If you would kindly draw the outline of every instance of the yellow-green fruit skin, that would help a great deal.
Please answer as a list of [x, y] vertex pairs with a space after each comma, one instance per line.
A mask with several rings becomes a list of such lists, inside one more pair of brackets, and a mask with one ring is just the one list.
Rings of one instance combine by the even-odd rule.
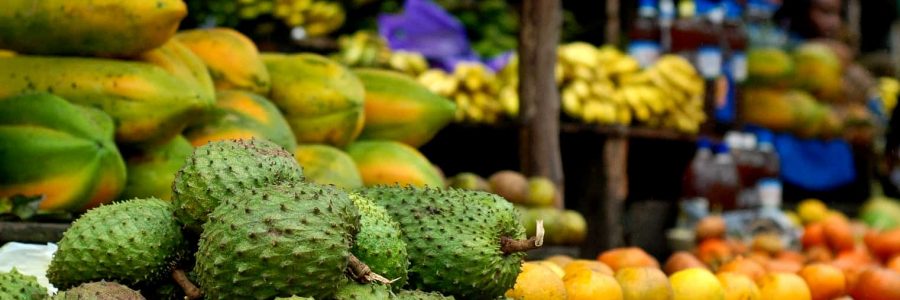
[[43, 93], [26, 95], [0, 100], [0, 198], [18, 195], [33, 196], [43, 195], [44, 199], [40, 202], [39, 209], [43, 211], [63, 211], [78, 212], [116, 199], [124, 187], [126, 174], [125, 165], [112, 137], [112, 120], [105, 114], [95, 109], [77, 106], [53, 95]]
[[186, 4], [181, 0], [161, 0], [149, 1], [127, 0], [2, 0], [0, 4], [0, 48], [28, 54], [48, 54], [115, 57], [130, 57], [160, 46], [173, 36], [181, 21], [187, 14]]
[[350, 190], [362, 187], [363, 183], [354, 161], [348, 154], [336, 148], [325, 145], [299, 145], [294, 153], [295, 157], [302, 168], [303, 168], [306, 179], [317, 184], [330, 184], [346, 190]]
[[364, 88], [362, 82], [347, 68], [325, 57], [314, 54], [279, 54], [263, 53], [262, 57], [272, 79], [270, 98], [284, 114], [294, 133], [298, 143], [322, 143], [339, 147], [343, 147], [354, 141], [359, 135], [364, 125]]
[[215, 92], [212, 80], [204, 62], [187, 47], [177, 40], [171, 39], [160, 47], [143, 53], [139, 56], [139, 60], [156, 65], [166, 70], [173, 76], [180, 80], [193, 84], [197, 92], [202, 94], [204, 98], [211, 98], [215, 97]]
[[437, 132], [452, 121], [456, 108], [453, 102], [430, 91], [410, 76], [397, 72], [373, 69], [360, 69], [353, 71], [365, 85], [365, 125], [359, 139], [383, 139], [399, 141], [414, 147], [423, 145], [433, 138]]
[[176, 174], [194, 150], [189, 141], [179, 134], [169, 142], [161, 146], [141, 151], [128, 156], [126, 160], [127, 172], [127, 182], [124, 190], [120, 198], [125, 199], [154, 197], [167, 201], [172, 200], [172, 184]]
[[124, 61], [108, 59], [34, 56], [15, 56], [0, 59], [0, 99], [34, 91], [52, 93], [76, 104], [99, 108], [110, 115], [116, 124], [116, 142], [129, 144], [164, 143], [182, 131], [189, 122], [213, 106], [215, 99], [208, 97], [188, 82], [180, 80], [158, 66], [141, 62]]
[[386, 185], [398, 184], [402, 186], [409, 185], [420, 187], [428, 186], [437, 188], [444, 186], [444, 181], [442, 176], [436, 168], [419, 152], [414, 148], [402, 143], [393, 141], [376, 141], [358, 141], [348, 146], [346, 150], [356, 164], [365, 186]]
[[271, 101], [259, 95], [250, 92], [239, 90], [217, 91], [217, 99], [216, 106], [205, 120], [201, 121], [199, 125], [189, 128], [184, 135], [190, 140], [193, 145], [198, 147], [212, 141], [218, 141], [232, 139], [246, 139], [257, 138], [269, 140], [290, 152], [295, 150], [297, 146], [296, 140], [285, 118]]
[[248, 91], [263, 95], [268, 94], [271, 87], [271, 81], [269, 73], [261, 59], [256, 45], [247, 37], [239, 32], [229, 28], [210, 28], [206, 29], [195, 29], [180, 32], [174, 37], [200, 57], [207, 67], [213, 79], [216, 89], [222, 90], [235, 89]]

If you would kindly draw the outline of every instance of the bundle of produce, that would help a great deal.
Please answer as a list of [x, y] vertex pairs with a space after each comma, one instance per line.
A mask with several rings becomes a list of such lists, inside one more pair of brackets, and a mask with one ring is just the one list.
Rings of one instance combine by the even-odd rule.
[[417, 76], [429, 69], [428, 63], [423, 55], [419, 53], [400, 50], [391, 50], [388, 46], [386, 41], [375, 33], [366, 31], [359, 31], [349, 35], [341, 36], [338, 40], [339, 48], [338, 52], [332, 55], [332, 59], [351, 67], [377, 68], [394, 70], [412, 76]]
[[306, 36], [324, 36], [339, 28], [344, 23], [346, 16], [343, 5], [337, 1], [321, 0], [250, 0], [237, 1], [215, 0], [186, 0], [190, 13], [190, 21], [196, 26], [205, 26], [246, 27], [251, 26], [257, 31], [273, 31], [273, 27], [294, 28], [301, 28]]

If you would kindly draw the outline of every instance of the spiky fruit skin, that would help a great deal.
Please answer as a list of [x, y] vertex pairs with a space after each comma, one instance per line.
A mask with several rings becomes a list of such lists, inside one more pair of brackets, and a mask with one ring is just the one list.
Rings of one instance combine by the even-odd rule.
[[372, 271], [384, 277], [395, 281], [391, 286], [398, 287], [404, 286], [407, 280], [407, 271], [409, 264], [406, 245], [402, 238], [400, 227], [392, 218], [384, 208], [372, 202], [371, 200], [357, 194], [350, 194], [350, 198], [360, 213], [360, 229], [356, 236], [351, 252], [361, 261], [368, 265]]
[[114, 281], [131, 286], [152, 283], [168, 274], [170, 264], [176, 262], [183, 253], [184, 243], [180, 226], [173, 216], [173, 207], [167, 202], [154, 198], [128, 200], [92, 209], [77, 219], [63, 235], [57, 251], [52, 259], [47, 272], [47, 277], [53, 285], [61, 289], [67, 289], [82, 283], [103, 280]]
[[333, 298], [335, 300], [365, 300], [392, 299], [392, 294], [389, 286], [374, 283], [370, 284], [361, 284], [354, 282], [350, 282], [339, 289], [335, 294]]
[[287, 182], [282, 184], [253, 189], [233, 199], [226, 200], [209, 215], [209, 221], [204, 224], [196, 257], [195, 273], [207, 299], [267, 299], [294, 295], [327, 300], [340, 287], [349, 258], [353, 238], [359, 227], [359, 215], [346, 193], [330, 186], [323, 186], [302, 182]]
[[456, 299], [452, 296], [445, 296], [439, 293], [431, 292], [425, 292], [417, 290], [405, 290], [396, 294], [394, 299], [399, 300], [452, 300]]
[[312, 298], [306, 297], [292, 296], [290, 297], [279, 297], [273, 298], [276, 300], [315, 300]]
[[251, 139], [249, 140], [231, 140], [212, 142], [195, 149], [191, 156], [177, 174], [173, 186], [173, 198], [176, 217], [185, 227], [195, 232], [199, 232], [203, 223], [207, 220], [207, 215], [225, 199], [234, 197], [242, 191], [286, 181], [297, 181], [303, 178], [302, 170], [291, 154], [275, 144], [265, 140]]
[[88, 283], [83, 284], [64, 292], [57, 293], [51, 300], [144, 300], [145, 298], [139, 292], [135, 291], [124, 285], [114, 282], [101, 281]]
[[384, 207], [401, 226], [410, 261], [409, 280], [410, 287], [427, 291], [435, 291], [465, 299], [492, 299], [498, 297], [513, 286], [525, 254], [517, 252], [506, 255], [501, 251], [501, 237], [524, 240], [525, 232], [512, 205], [500, 196], [483, 192], [452, 189], [448, 190], [391, 186], [365, 189], [361, 194]]
[[34, 276], [24, 275], [14, 268], [8, 272], [0, 272], [0, 299], [23, 300], [42, 299], [46, 299], [48, 295], [47, 290], [39, 284]]

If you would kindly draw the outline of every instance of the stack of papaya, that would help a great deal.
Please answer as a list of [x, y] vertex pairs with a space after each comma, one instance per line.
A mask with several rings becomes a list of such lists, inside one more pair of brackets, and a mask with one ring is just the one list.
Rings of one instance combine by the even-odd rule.
[[[834, 48], [825, 43], [813, 41], [805, 43], [797, 47], [790, 53], [777, 48], [765, 48], [751, 49], [748, 54], [748, 78], [743, 88], [743, 97], [740, 108], [743, 121], [778, 131], [790, 132], [802, 137], [813, 138], [824, 138], [844, 136], [872, 126], [874, 118], [867, 108], [866, 99], [854, 99], [856, 94], [844, 88], [848, 84], [842, 75], [851, 68]], [[877, 90], [873, 89], [869, 94], [875, 94]]]
[[170, 198], [171, 182], [195, 147], [217, 140], [265, 138], [295, 154], [310, 180], [350, 189], [366, 185], [387, 184], [443, 186], [443, 175], [416, 148], [424, 144], [453, 119], [454, 103], [431, 92], [407, 74], [381, 70], [351, 69], [320, 55], [308, 53], [261, 53], [250, 38], [230, 28], [208, 28], [177, 31], [188, 12], [183, 0], [136, 1], [107, 0], [85, 1], [49, 0], [44, 1], [8, 0], [0, 3], [0, 134], [0, 209], [23, 197], [37, 201], [37, 213], [77, 213], [115, 200], [142, 197]]

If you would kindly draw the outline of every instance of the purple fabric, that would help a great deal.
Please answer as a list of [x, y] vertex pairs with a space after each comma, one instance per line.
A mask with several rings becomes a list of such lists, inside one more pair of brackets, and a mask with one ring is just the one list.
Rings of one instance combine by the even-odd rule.
[[391, 15], [382, 15], [378, 17], [379, 34], [385, 39], [392, 50], [400, 50], [416, 52], [420, 53], [428, 59], [431, 64], [447, 71], [452, 72], [458, 62], [482, 62], [495, 71], [500, 70], [508, 61], [511, 54], [505, 54], [483, 62], [470, 45], [462, 23], [438, 5], [429, 0], [406, 0], [403, 12]]

